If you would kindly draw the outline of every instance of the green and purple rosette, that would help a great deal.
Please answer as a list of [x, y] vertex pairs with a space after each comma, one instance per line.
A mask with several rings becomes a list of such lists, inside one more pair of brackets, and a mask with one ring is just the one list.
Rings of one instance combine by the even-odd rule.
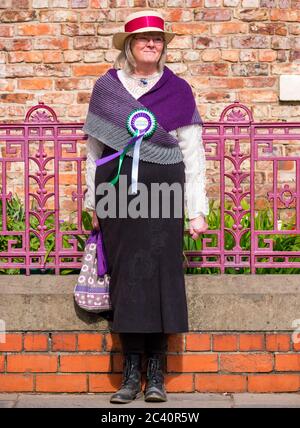
[[132, 183], [132, 194], [137, 194], [138, 172], [140, 153], [140, 149], [142, 141], [151, 137], [154, 133], [157, 127], [157, 122], [156, 118], [152, 112], [145, 108], [133, 110], [129, 115], [126, 122], [126, 127], [129, 133], [132, 137], [127, 144], [124, 149], [112, 155], [97, 160], [95, 165], [101, 165], [119, 156], [120, 156], [118, 170], [116, 177], [110, 182], [113, 186], [117, 183], [119, 179], [122, 163], [125, 156], [130, 147], [134, 144], [134, 148], [131, 177]]

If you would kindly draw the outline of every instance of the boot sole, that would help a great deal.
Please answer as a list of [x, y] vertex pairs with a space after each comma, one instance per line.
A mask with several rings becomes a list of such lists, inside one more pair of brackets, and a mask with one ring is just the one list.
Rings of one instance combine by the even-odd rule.
[[141, 397], [142, 397], [143, 393], [141, 392], [140, 392], [132, 399], [128, 399], [128, 400], [120, 398], [116, 398], [110, 399], [110, 403], [119, 404], [124, 404], [129, 403]]
[[145, 401], [148, 402], [166, 402], [167, 400], [167, 398], [165, 398], [156, 394], [152, 394], [150, 395], [146, 397], [145, 396]]

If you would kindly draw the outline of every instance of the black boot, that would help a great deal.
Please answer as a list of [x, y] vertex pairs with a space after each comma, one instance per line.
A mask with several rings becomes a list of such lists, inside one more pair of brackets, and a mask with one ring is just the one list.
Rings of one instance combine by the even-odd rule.
[[135, 354], [131, 353], [133, 354], [124, 355], [124, 365], [123, 378], [122, 382], [121, 387], [118, 391], [111, 396], [110, 402], [123, 404], [124, 403], [128, 403], [142, 395], [141, 388], [141, 354]]
[[147, 379], [145, 391], [145, 401], [152, 402], [162, 402], [167, 401], [167, 396], [164, 384], [164, 362], [165, 354], [153, 354], [148, 358], [147, 375]]

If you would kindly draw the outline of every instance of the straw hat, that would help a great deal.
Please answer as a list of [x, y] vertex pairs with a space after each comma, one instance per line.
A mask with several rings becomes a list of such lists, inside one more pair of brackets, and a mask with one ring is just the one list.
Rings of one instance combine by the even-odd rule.
[[114, 34], [113, 38], [113, 42], [115, 49], [122, 50], [125, 40], [129, 35], [138, 33], [147, 32], [162, 32], [164, 35], [167, 44], [173, 39], [176, 34], [171, 32], [164, 31], [164, 26], [165, 22], [162, 16], [159, 12], [151, 10], [146, 10], [144, 11], [136, 12], [131, 14], [126, 18], [124, 26], [124, 32]]

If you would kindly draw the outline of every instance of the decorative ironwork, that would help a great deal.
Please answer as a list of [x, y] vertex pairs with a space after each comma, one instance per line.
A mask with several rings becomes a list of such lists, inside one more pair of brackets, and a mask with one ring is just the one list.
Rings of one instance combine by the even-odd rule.
[[[81, 238], [89, 232], [82, 228], [82, 214], [83, 198], [81, 170], [85, 157], [77, 154], [79, 144], [87, 138], [82, 131], [83, 123], [59, 123], [53, 109], [41, 103], [29, 110], [23, 124], [0, 124], [0, 141], [5, 144], [3, 157], [0, 157], [0, 165], [2, 169], [1, 197], [2, 201], [2, 226], [0, 232], [0, 238], [7, 238], [7, 248], [0, 252], [0, 268], [20, 268], [28, 275], [33, 270], [42, 270], [49, 269], [58, 275], [62, 268], [79, 268], [82, 251], [77, 245]], [[21, 164], [23, 169], [22, 185], [24, 202], [24, 221], [21, 230], [12, 230], [7, 221], [7, 206], [6, 201], [12, 201], [13, 195], [11, 191], [7, 194], [7, 164], [17, 162]], [[76, 166], [76, 185], [77, 191], [72, 192], [72, 201], [76, 203], [77, 221], [76, 228], [71, 230], [63, 230], [62, 226], [64, 223], [61, 218], [62, 210], [60, 204], [62, 193], [60, 186], [64, 184], [60, 178], [61, 174], [61, 165], [66, 162], [74, 162]], [[31, 248], [32, 237], [36, 238], [38, 248]]]
[[[219, 213], [220, 223], [217, 229], [209, 230], [201, 237], [201, 251], [185, 251], [186, 267], [215, 268], [221, 273], [226, 273], [229, 268], [237, 269], [246, 268], [251, 273], [262, 267], [300, 267], [300, 250], [277, 251], [275, 242], [276, 236], [298, 235], [300, 231], [300, 159], [298, 155], [284, 156], [276, 145], [277, 140], [297, 143], [300, 139], [300, 123], [254, 122], [251, 110], [237, 101], [225, 108], [218, 121], [204, 123], [202, 132], [207, 161], [214, 161], [216, 172], [215, 179], [220, 193], [214, 199], [219, 198]], [[63, 268], [80, 268], [83, 237], [88, 233], [82, 226], [83, 191], [82, 184], [82, 167], [86, 157], [80, 155], [80, 145], [87, 137], [82, 130], [82, 123], [60, 123], [53, 109], [40, 102], [28, 111], [23, 124], [0, 124], [0, 143], [2, 147], [0, 162], [1, 173], [0, 192], [1, 211], [0, 240], [6, 239], [7, 246], [0, 253], [0, 269], [20, 268], [28, 275], [35, 269], [49, 269], [57, 275]], [[255, 183], [257, 165], [259, 161], [271, 163], [273, 170], [271, 184], [263, 188], [265, 200], [270, 204], [273, 215], [273, 227], [263, 230], [256, 228], [255, 222], [258, 211], [256, 204], [258, 195]], [[22, 174], [14, 173], [22, 178], [24, 203], [24, 227], [17, 230], [12, 229], [8, 214], [9, 204], [13, 202], [16, 191], [9, 189], [9, 176], [13, 164], [23, 166]], [[68, 193], [69, 202], [75, 204], [77, 219], [72, 228], [64, 227], [66, 223], [62, 218], [61, 193], [67, 191], [64, 180], [62, 164], [74, 162], [76, 178]], [[295, 163], [295, 186], [278, 179], [280, 163], [289, 160]], [[292, 231], [281, 229], [279, 215], [281, 209], [292, 209], [296, 212], [295, 227]], [[30, 248], [33, 237], [39, 248]]]
[[[195, 268], [217, 268], [219, 273], [227, 273], [229, 268], [237, 269], [248, 268], [249, 273], [256, 273], [257, 268], [300, 268], [300, 249], [296, 251], [278, 251], [274, 249], [276, 237], [281, 236], [296, 235], [300, 233], [300, 159], [296, 156], [281, 156], [278, 149], [275, 145], [276, 141], [289, 141], [300, 142], [300, 123], [254, 122], [252, 113], [247, 107], [236, 101], [223, 110], [219, 121], [205, 123], [203, 127], [203, 140], [205, 148], [207, 161], [218, 161], [219, 193], [215, 198], [219, 198], [220, 227], [216, 230], [208, 230], [202, 240], [202, 251], [185, 251], [186, 267]], [[264, 199], [270, 203], [269, 211], [272, 212], [273, 226], [264, 231], [255, 226], [255, 220], [259, 211], [255, 206], [257, 195], [255, 184], [256, 164], [260, 161], [267, 161], [273, 166], [272, 185], [274, 190], [265, 192]], [[288, 160], [296, 162], [295, 190], [288, 183], [280, 184], [278, 178], [279, 162]], [[288, 230], [281, 230], [281, 224], [279, 208], [290, 208], [295, 206], [296, 216], [296, 224], [292, 231]], [[226, 242], [231, 244], [226, 246]]]

